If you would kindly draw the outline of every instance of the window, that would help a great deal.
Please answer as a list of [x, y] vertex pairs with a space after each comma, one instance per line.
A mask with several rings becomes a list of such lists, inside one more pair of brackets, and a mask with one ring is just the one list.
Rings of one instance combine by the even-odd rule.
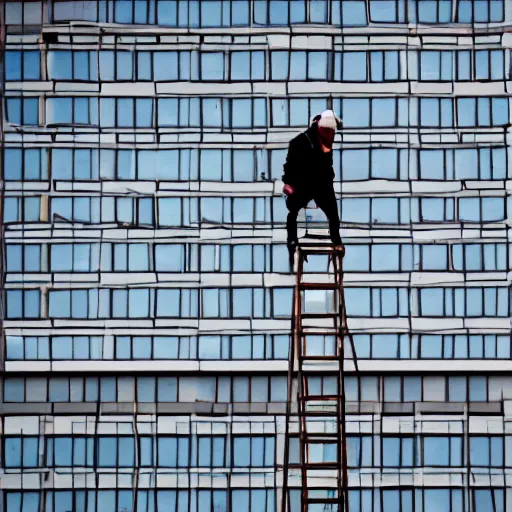
[[508, 123], [508, 99], [496, 97], [490, 98], [481, 97], [477, 98], [461, 98], [457, 99], [457, 110], [458, 114], [457, 121], [459, 127], [477, 127], [500, 126], [504, 125]]
[[50, 358], [49, 341], [49, 337], [40, 337], [6, 336], [6, 360], [47, 360]]
[[504, 447], [504, 438], [500, 436], [470, 436], [469, 443], [469, 451], [470, 465], [473, 467], [504, 467], [504, 456], [505, 452]]
[[5, 247], [6, 254], [7, 272], [41, 272], [41, 244], [7, 244]]
[[5, 292], [7, 297], [7, 304], [6, 319], [38, 319], [40, 316], [40, 293], [39, 289], [9, 289]]
[[409, 22], [414, 23], [418, 22], [421, 23], [449, 23], [454, 21], [452, 13], [452, 0], [415, 0], [408, 12]]
[[19, 98], [15, 97], [7, 97], [5, 101], [7, 122], [16, 125], [20, 125], [37, 126], [39, 123], [39, 101], [38, 97]]
[[226, 438], [223, 436], [211, 436], [201, 435], [194, 439], [193, 454], [195, 451], [195, 457], [192, 463], [193, 466], [210, 468], [227, 466], [226, 453]]
[[6, 437], [4, 441], [4, 468], [35, 468], [40, 466], [39, 461], [39, 438], [35, 436], [31, 437]]
[[467, 180], [476, 179], [495, 180], [504, 179], [507, 175], [507, 160], [504, 149], [499, 147], [494, 148], [466, 149], [461, 148], [441, 150], [420, 149], [418, 152], [419, 178], [424, 179], [440, 180], [444, 179], [451, 180]]
[[100, 197], [94, 197], [79, 196], [71, 197], [59, 197], [51, 198], [51, 218], [52, 222], [70, 222], [99, 223], [100, 219]]
[[504, 220], [505, 216], [505, 202], [504, 198], [498, 197], [485, 197], [481, 198], [460, 198], [458, 202], [459, 204], [459, 220], [462, 222], [499, 222]]
[[422, 441], [422, 463], [425, 466], [440, 467], [461, 467], [463, 464], [463, 440], [462, 436], [423, 436]]
[[265, 52], [261, 51], [234, 51], [230, 53], [230, 79], [233, 81], [254, 81], [265, 80]]
[[469, 23], [474, 22], [478, 23], [493, 22], [501, 22], [504, 18], [504, 5], [502, 1], [479, 0], [475, 2], [468, 0], [463, 0], [458, 4], [457, 15], [457, 21], [460, 23]]
[[[62, 125], [87, 125], [98, 126], [98, 99], [91, 97], [59, 97], [55, 98], [48, 98], [46, 101], [46, 125], [50, 127]], [[103, 102], [102, 98], [99, 102]]]
[[225, 71], [224, 60], [225, 62], [224, 54], [219, 52], [201, 52], [201, 79], [205, 81], [221, 81], [225, 80]]
[[[100, 154], [103, 156], [106, 151], [93, 149], [67, 149], [53, 148], [51, 151], [51, 174], [53, 180], [75, 180], [79, 181], [98, 180], [100, 167]], [[103, 157], [101, 163], [103, 168], [105, 164], [105, 160]]]
[[414, 454], [414, 439], [407, 437], [400, 437], [382, 436], [382, 467], [412, 467], [416, 465]]
[[84, 467], [94, 467], [95, 447], [94, 438], [85, 436], [72, 438], [68, 437], [62, 437], [46, 438], [46, 467], [71, 467], [75, 466]]
[[151, 244], [141, 243], [130, 244], [120, 243], [103, 244], [101, 249], [102, 253], [102, 270], [116, 272], [142, 272], [152, 270], [150, 267], [150, 252], [152, 248]]
[[48, 150], [43, 148], [26, 149], [9, 147], [4, 149], [4, 179], [7, 181], [21, 181], [19, 180], [30, 181], [43, 180], [47, 179], [47, 166]]
[[139, 197], [135, 198], [129, 197], [115, 197], [103, 196], [101, 199], [101, 221], [106, 223], [115, 222], [125, 225], [141, 225], [152, 226], [154, 223], [154, 206], [152, 197]]
[[492, 271], [505, 270], [508, 268], [507, 247], [505, 244], [454, 244], [452, 247], [452, 258], [454, 270], [462, 271]]
[[33, 50], [26, 50], [22, 51], [18, 50], [5, 50], [5, 81], [31, 81], [40, 80], [40, 52]]
[[[419, 65], [420, 73], [419, 79], [422, 81], [453, 81], [454, 57], [454, 51], [420, 51]], [[427, 3], [433, 3], [432, 0], [421, 0], [420, 4]]]
[[465, 289], [459, 288], [423, 288], [419, 290], [420, 304], [420, 316], [453, 316], [462, 317], [466, 316], [471, 317], [501, 317], [508, 316], [509, 306], [508, 290], [506, 288], [488, 287], [483, 288], [479, 287], [469, 287]]
[[9, 196], [4, 197], [4, 223], [25, 222], [37, 222], [40, 220], [41, 200], [40, 196], [27, 196], [23, 197]]
[[275, 438], [272, 436], [260, 436], [252, 435], [251, 437], [237, 436], [233, 438], [233, 467], [273, 467], [275, 463]]
[[402, 23], [405, 21], [404, 4], [396, 1], [397, 0], [370, 0], [370, 21], [376, 23], [382, 22], [383, 23], [392, 23], [397, 22]]
[[51, 244], [50, 249], [50, 270], [53, 272], [90, 272], [99, 270], [99, 244]]
[[76, 50], [72, 51], [68, 50], [50, 50], [47, 54], [47, 62], [48, 76], [49, 80], [98, 81], [98, 66], [100, 66], [101, 81], [108, 80], [108, 75], [105, 74], [104, 68], [105, 64], [102, 58], [98, 61], [98, 55], [102, 55], [110, 52], [82, 51]]

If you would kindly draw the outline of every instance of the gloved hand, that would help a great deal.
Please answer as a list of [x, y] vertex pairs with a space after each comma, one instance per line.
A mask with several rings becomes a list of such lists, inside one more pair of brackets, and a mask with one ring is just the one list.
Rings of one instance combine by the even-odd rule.
[[288, 196], [288, 195], [292, 195], [295, 192], [292, 186], [288, 184], [285, 184], [283, 188], [283, 192]]

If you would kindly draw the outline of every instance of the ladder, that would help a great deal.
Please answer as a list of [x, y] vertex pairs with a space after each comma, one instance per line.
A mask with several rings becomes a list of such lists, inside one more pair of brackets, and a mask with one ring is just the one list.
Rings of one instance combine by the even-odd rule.
[[[286, 418], [283, 470], [283, 489], [281, 503], [281, 512], [349, 512], [348, 495], [348, 471], [345, 429], [344, 364], [345, 355], [344, 342], [346, 337], [350, 338], [356, 371], [357, 365], [354, 347], [348, 330], [343, 288], [343, 252], [330, 245], [302, 243], [297, 250], [298, 265], [293, 299], [292, 328], [288, 374], [288, 396]], [[332, 307], [323, 312], [309, 312], [305, 310], [304, 294], [315, 289], [332, 294]], [[322, 256], [328, 261], [327, 270], [332, 270], [315, 282], [308, 282], [303, 279], [308, 275], [304, 272], [305, 263], [318, 256]], [[312, 336], [327, 336], [335, 342], [328, 349], [326, 344], [321, 352], [311, 350], [309, 342]], [[336, 386], [332, 389], [325, 389], [319, 383], [326, 374], [335, 376]], [[290, 500], [290, 491], [300, 489], [300, 506]], [[299, 458], [291, 460], [291, 442], [296, 446], [298, 434]]]

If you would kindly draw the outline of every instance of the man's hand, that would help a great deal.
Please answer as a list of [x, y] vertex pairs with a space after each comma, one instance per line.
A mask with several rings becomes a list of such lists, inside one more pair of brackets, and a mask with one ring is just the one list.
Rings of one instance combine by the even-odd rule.
[[287, 196], [291, 195], [295, 192], [293, 187], [290, 185], [289, 184], [285, 184], [284, 188], [283, 186], [283, 191]]

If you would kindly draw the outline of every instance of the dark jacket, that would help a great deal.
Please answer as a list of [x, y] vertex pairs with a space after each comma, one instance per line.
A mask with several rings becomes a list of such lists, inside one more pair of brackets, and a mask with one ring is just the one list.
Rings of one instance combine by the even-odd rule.
[[318, 185], [333, 184], [334, 172], [332, 164], [332, 150], [327, 153], [323, 153], [317, 141], [316, 123], [307, 130], [300, 134], [290, 141], [286, 161], [283, 167], [284, 175], [283, 173], [282, 181], [301, 191]]

